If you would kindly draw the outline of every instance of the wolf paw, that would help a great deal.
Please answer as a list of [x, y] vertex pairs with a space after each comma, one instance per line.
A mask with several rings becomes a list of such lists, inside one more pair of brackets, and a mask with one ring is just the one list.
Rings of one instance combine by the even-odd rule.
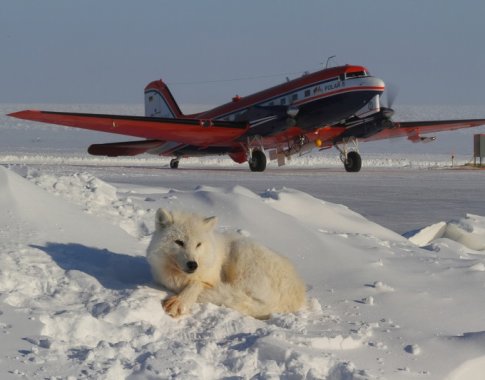
[[162, 301], [162, 305], [167, 314], [168, 314], [172, 317], [178, 317], [184, 313], [184, 306], [179, 297], [175, 296], [172, 296]]

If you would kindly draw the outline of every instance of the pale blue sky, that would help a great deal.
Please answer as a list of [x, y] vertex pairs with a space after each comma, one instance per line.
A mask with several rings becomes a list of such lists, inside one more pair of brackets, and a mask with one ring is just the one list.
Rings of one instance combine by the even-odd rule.
[[[143, 87], [151, 80], [162, 78], [168, 83], [195, 82], [290, 73], [290, 78], [306, 70], [317, 70], [329, 55], [337, 55], [335, 62], [365, 65], [371, 73], [400, 88], [397, 104], [485, 104], [485, 2], [481, 0], [383, 0], [273, 1], [251, 0], [238, 1], [222, 0], [205, 1], [119, 0], [2, 0], [0, 7], [0, 103], [143, 103]], [[204, 84], [175, 84], [170, 87], [180, 104], [214, 104], [226, 102], [235, 94], [245, 95], [285, 80], [285, 74], [265, 78]]]

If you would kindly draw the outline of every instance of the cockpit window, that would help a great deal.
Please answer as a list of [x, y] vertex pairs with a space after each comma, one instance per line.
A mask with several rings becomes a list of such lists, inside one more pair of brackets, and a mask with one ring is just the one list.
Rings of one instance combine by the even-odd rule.
[[363, 71], [358, 71], [354, 72], [350, 72], [346, 73], [346, 77], [347, 79], [351, 78], [364, 77], [368, 76], [367, 72]]

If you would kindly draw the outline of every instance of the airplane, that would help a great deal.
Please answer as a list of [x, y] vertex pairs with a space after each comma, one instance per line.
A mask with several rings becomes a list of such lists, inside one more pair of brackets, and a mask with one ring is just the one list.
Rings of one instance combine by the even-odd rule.
[[227, 155], [237, 163], [248, 162], [250, 170], [254, 172], [263, 172], [267, 165], [267, 154], [281, 166], [293, 155], [301, 155], [315, 148], [322, 150], [334, 147], [339, 151], [341, 160], [347, 172], [357, 172], [361, 170], [362, 159], [358, 149], [358, 142], [401, 137], [406, 137], [413, 142], [428, 142], [437, 139], [421, 135], [438, 132], [485, 125], [485, 119], [398, 122], [391, 120], [394, 113], [391, 104], [382, 107], [381, 98], [385, 89], [384, 81], [371, 75], [365, 66], [345, 65], [322, 69], [253, 94], [242, 97], [237, 95], [229, 102], [210, 110], [190, 115], [183, 114], [167, 85], [161, 80], [151, 82], [145, 88], [145, 116], [130, 116], [25, 110], [7, 115], [15, 118], [138, 137], [142, 140], [91, 145], [88, 149], [89, 154], [114, 157], [121, 156], [132, 156], [144, 153], [173, 157], [170, 163], [170, 168], [177, 169], [181, 158], [190, 156]]

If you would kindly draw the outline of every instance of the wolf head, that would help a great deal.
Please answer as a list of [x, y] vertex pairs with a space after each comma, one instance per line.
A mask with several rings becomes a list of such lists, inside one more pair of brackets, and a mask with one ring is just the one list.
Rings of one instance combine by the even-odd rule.
[[149, 254], [170, 259], [171, 263], [176, 265], [177, 269], [184, 272], [189, 275], [195, 275], [200, 272], [203, 272], [205, 268], [212, 267], [216, 258], [216, 250], [214, 246], [214, 237], [213, 230], [217, 223], [217, 217], [203, 217], [193, 214], [178, 212], [171, 212], [163, 209], [159, 209], [156, 214], [155, 221], [156, 229], [148, 250]]

